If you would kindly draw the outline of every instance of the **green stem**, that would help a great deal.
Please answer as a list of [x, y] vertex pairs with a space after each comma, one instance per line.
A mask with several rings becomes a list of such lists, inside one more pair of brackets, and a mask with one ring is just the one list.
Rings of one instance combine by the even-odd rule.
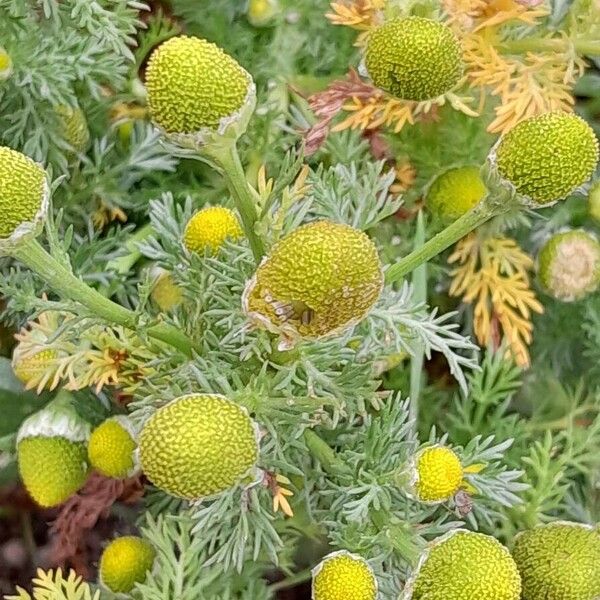
[[304, 440], [309, 450], [313, 456], [330, 475], [341, 475], [350, 474], [350, 468], [338, 457], [333, 449], [312, 430], [306, 429], [303, 434]]
[[600, 41], [585, 39], [573, 40], [558, 38], [553, 39], [529, 37], [515, 40], [506, 40], [500, 44], [500, 49], [506, 53], [523, 54], [529, 52], [563, 52], [567, 50], [572, 43], [578, 54], [590, 56], [596, 56], [600, 55]]
[[420, 247], [398, 261], [386, 271], [386, 283], [392, 283], [400, 280], [422, 264], [439, 254], [473, 230], [493, 217], [497, 212], [488, 201], [484, 200], [477, 205]]
[[143, 253], [139, 250], [138, 243], [147, 239], [153, 232], [152, 224], [148, 223], [135, 231], [130, 237], [125, 244], [128, 254], [119, 257], [109, 262], [107, 268], [110, 270], [120, 274], [127, 274], [141, 257]]
[[[105, 320], [133, 330], [137, 330], [137, 321], [135, 313], [117, 304], [87, 285], [62, 265], [39, 244], [38, 240], [33, 239], [19, 245], [17, 249], [12, 252], [13, 256], [42, 277], [51, 288], [61, 295], [79, 303], [86, 307], [95, 315]], [[193, 342], [182, 332], [169, 324], [158, 324], [138, 333], [145, 333], [149, 336], [172, 346], [188, 356], [192, 355]]]
[[221, 168], [229, 189], [232, 195], [241, 218], [245, 234], [248, 240], [254, 256], [257, 262], [261, 260], [265, 252], [263, 242], [256, 232], [257, 211], [254, 194], [247, 181], [245, 172], [240, 159], [235, 141], [226, 139], [223, 144], [215, 145], [206, 148], [206, 152]]
[[311, 569], [306, 569], [302, 571], [284, 579], [278, 582], [276, 582], [270, 585], [269, 588], [272, 592], [276, 592], [280, 590], [288, 588], [300, 583], [302, 583], [310, 579], [312, 575]]

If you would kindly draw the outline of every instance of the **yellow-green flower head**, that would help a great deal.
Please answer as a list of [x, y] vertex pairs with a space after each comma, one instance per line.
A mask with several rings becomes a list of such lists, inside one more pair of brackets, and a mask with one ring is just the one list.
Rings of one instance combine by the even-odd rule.
[[29, 494], [40, 506], [51, 507], [61, 504], [82, 487], [87, 479], [88, 470], [86, 445], [89, 437], [89, 427], [68, 405], [55, 401], [49, 406], [28, 418], [22, 425], [17, 435], [17, 460], [21, 478]]
[[489, 536], [464, 530], [456, 530], [434, 541], [420, 560], [418, 567], [406, 585], [404, 596], [404, 600], [519, 600], [521, 596], [521, 580], [515, 562], [506, 548], [495, 539]]
[[59, 106], [55, 109], [59, 117], [62, 125], [64, 140], [78, 153], [83, 153], [87, 150], [90, 139], [90, 135], [86, 119], [84, 113], [78, 108], [72, 108], [68, 106]]
[[486, 194], [487, 190], [480, 175], [480, 168], [473, 166], [466, 166], [450, 169], [438, 176], [429, 187], [426, 198], [426, 204], [428, 208], [435, 217], [443, 221], [454, 221], [467, 212], [481, 201]]
[[106, 420], [95, 429], [91, 434], [88, 446], [88, 455], [91, 466], [107, 477], [122, 479], [133, 475], [137, 470], [137, 466], [135, 453], [137, 446], [135, 430], [130, 420], [123, 416], [116, 416]]
[[236, 240], [241, 238], [243, 234], [238, 218], [234, 212], [224, 207], [216, 206], [204, 208], [194, 214], [187, 224], [184, 233], [184, 244], [189, 251], [202, 254], [207, 250], [213, 254], [217, 252], [227, 239]]
[[181, 35], [163, 43], [151, 54], [146, 71], [146, 83], [150, 113], [154, 123], [168, 135], [180, 141], [190, 140], [202, 142], [203, 132], [216, 132], [223, 135], [231, 124], [243, 124], [244, 129], [255, 102], [255, 87], [251, 77], [235, 60], [216, 45], [203, 39]]
[[151, 296], [161, 310], [165, 312], [169, 312], [178, 306], [183, 299], [183, 291], [174, 281], [172, 275], [168, 272], [161, 269], [156, 271], [155, 282], [152, 289]]
[[249, 281], [243, 296], [243, 306], [250, 319], [257, 324], [279, 334], [289, 343], [299, 338], [318, 338], [338, 332], [357, 323], [367, 314], [379, 297], [383, 283], [383, 274], [376, 247], [365, 234], [349, 226], [328, 221], [320, 221], [303, 225], [276, 243], [269, 255], [259, 267], [254, 277]]
[[269, 25], [273, 20], [276, 15], [280, 12], [281, 8], [278, 0], [248, 0], [247, 16], [249, 23], [255, 27], [263, 27]]
[[404, 100], [423, 101], [436, 98], [451, 90], [461, 78], [463, 69], [461, 45], [451, 29], [441, 22], [419, 17], [410, 17], [391, 20], [377, 29], [369, 36], [365, 59], [365, 65], [371, 79], [376, 86], [396, 97]]
[[131, 591], [136, 583], [145, 581], [148, 572], [152, 569], [156, 555], [155, 548], [147, 541], [137, 536], [124, 536], [114, 540], [106, 547], [101, 557], [99, 567], [99, 575], [102, 585], [114, 593], [125, 594]]
[[590, 178], [596, 167], [599, 157], [598, 142], [592, 129], [583, 119], [573, 114], [561, 112], [552, 112], [533, 117], [520, 122], [501, 138], [492, 158], [496, 164], [499, 174], [515, 188], [518, 193], [534, 205], [544, 205], [564, 198], [573, 192]]
[[589, 215], [598, 222], [600, 222], [600, 180], [597, 180], [591, 187], [589, 191], [588, 200], [588, 207]]
[[600, 596], [600, 530], [577, 523], [559, 522], [547, 525], [543, 525], [522, 533], [516, 539], [513, 555], [521, 574], [523, 585], [523, 600], [597, 600]]
[[[12, 365], [14, 373], [19, 380], [24, 384], [26, 388], [35, 387], [42, 377], [53, 367], [58, 356], [57, 352], [52, 349], [43, 350], [31, 356], [23, 357], [19, 351], [18, 352], [18, 345], [13, 354], [13, 360]], [[44, 387], [48, 388], [51, 382], [50, 379]]]
[[47, 211], [49, 198], [49, 187], [47, 183], [45, 171], [35, 162], [21, 153], [6, 147], [0, 147], [0, 250], [9, 249], [22, 240], [38, 234], [44, 217]]
[[346, 551], [339, 551], [327, 555], [312, 572], [312, 600], [375, 600], [377, 596], [377, 583], [372, 570], [364, 558]]
[[413, 486], [416, 499], [426, 503], [435, 503], [444, 502], [453, 498], [460, 489], [463, 482], [464, 472], [459, 458], [453, 450], [447, 447], [435, 446], [423, 450], [417, 455], [414, 466], [414, 481]]
[[600, 284], [600, 244], [594, 235], [583, 230], [570, 230], [553, 235], [542, 248], [538, 256], [538, 274], [539, 280], [545, 291], [557, 299], [565, 302], [578, 300], [597, 290]]
[[259, 449], [257, 426], [242, 407], [222, 396], [209, 394], [181, 396], [157, 410], [141, 430], [139, 449], [142, 470], [151, 482], [159, 488], [174, 496], [190, 500], [198, 500], [224, 491], [241, 483], [250, 483], [254, 478]]
[[10, 78], [13, 72], [13, 63], [11, 58], [7, 51], [2, 47], [0, 45], [0, 81], [4, 81]]

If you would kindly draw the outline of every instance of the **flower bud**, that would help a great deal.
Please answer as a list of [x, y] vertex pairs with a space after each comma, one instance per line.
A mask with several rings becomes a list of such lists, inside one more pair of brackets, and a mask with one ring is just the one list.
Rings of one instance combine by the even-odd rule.
[[249, 0], [247, 12], [247, 16], [249, 23], [255, 27], [265, 27], [272, 23], [275, 16], [280, 12], [281, 8], [278, 0]]
[[413, 470], [413, 486], [415, 497], [420, 501], [427, 503], [438, 503], [452, 499], [460, 489], [463, 482], [464, 472], [459, 458], [454, 451], [446, 447], [437, 446], [426, 448], [417, 454]]
[[64, 140], [78, 153], [81, 154], [87, 150], [90, 139], [90, 135], [86, 119], [84, 113], [78, 108], [72, 108], [68, 106], [58, 106], [55, 110], [59, 117], [62, 127]]
[[146, 71], [146, 85], [148, 93], [148, 103], [152, 120], [165, 134], [176, 142], [186, 146], [201, 147], [211, 138], [211, 134], [239, 136], [243, 133], [255, 105], [255, 86], [251, 77], [235, 60], [214, 44], [203, 39], [181, 35], [174, 37], [163, 43], [151, 54]]
[[372, 32], [368, 40], [365, 58], [365, 66], [374, 85], [400, 99], [415, 101], [423, 101], [436, 98], [451, 90], [461, 78], [463, 69], [461, 45], [449, 26], [437, 21], [415, 16], [391, 20]]
[[533, 117], [520, 122], [501, 138], [491, 157], [501, 177], [516, 189], [517, 193], [535, 206], [551, 203], [567, 197], [590, 178], [596, 167], [599, 157], [598, 142], [592, 129], [583, 119], [573, 114], [562, 112], [552, 112]]
[[600, 244], [594, 235], [583, 230], [570, 230], [553, 235], [542, 248], [538, 256], [538, 275], [540, 283], [546, 292], [555, 298], [564, 302], [578, 300], [595, 291], [600, 283]]
[[121, 479], [132, 476], [137, 470], [135, 451], [137, 447], [135, 430], [130, 420], [124, 416], [116, 416], [106, 420], [95, 429], [91, 434], [88, 446], [88, 454], [90, 465], [107, 477], [117, 478]]
[[157, 410], [144, 426], [140, 435], [139, 453], [142, 470], [152, 483], [169, 494], [189, 500], [198, 500], [224, 491], [239, 484], [252, 481], [259, 452], [257, 426], [242, 407], [223, 396], [209, 394], [186, 395], [176, 399]]
[[421, 558], [415, 571], [407, 583], [404, 594], [404, 600], [519, 600], [521, 592], [521, 580], [515, 563], [507, 549], [491, 536], [459, 529], [435, 540]]
[[207, 250], [214, 255], [227, 239], [237, 240], [244, 236], [238, 219], [234, 212], [224, 207], [215, 207], [207, 207], [195, 213], [187, 224], [184, 233], [184, 244], [189, 251], [203, 254]]
[[312, 572], [312, 600], [375, 600], [377, 596], [377, 583], [372, 570], [364, 558], [346, 551], [340, 551], [328, 554]]
[[117, 594], [130, 592], [138, 582], [143, 582], [147, 576], [147, 572], [151, 570], [156, 556], [156, 551], [150, 543], [140, 537], [130, 536], [126, 536], [114, 539], [105, 549], [100, 560], [99, 575], [102, 585], [112, 592]]
[[[29, 389], [37, 386], [40, 381], [54, 366], [58, 355], [56, 351], [52, 349], [43, 350], [31, 356], [23, 357], [19, 351], [19, 346], [17, 346], [13, 354], [13, 360], [12, 365], [14, 373], [19, 380]], [[51, 382], [50, 379], [44, 387], [48, 388]]]
[[367, 235], [349, 226], [326, 221], [320, 221], [303, 225], [279, 241], [259, 267], [254, 277], [248, 282], [243, 298], [244, 310], [253, 322], [283, 336], [286, 341], [282, 348], [299, 338], [318, 338], [339, 332], [357, 323], [367, 314], [379, 297], [383, 284], [383, 275], [376, 248]]

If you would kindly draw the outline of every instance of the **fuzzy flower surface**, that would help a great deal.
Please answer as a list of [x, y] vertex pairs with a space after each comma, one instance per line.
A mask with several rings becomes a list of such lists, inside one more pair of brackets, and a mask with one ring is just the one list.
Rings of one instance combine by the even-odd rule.
[[251, 83], [251, 77], [235, 60], [214, 44], [199, 38], [184, 36], [177, 36], [163, 43], [155, 50], [150, 58], [146, 73], [146, 83], [150, 113], [153, 121], [167, 133], [193, 133], [205, 128], [217, 129], [223, 120], [240, 111], [246, 99]]
[[321, 563], [313, 570], [312, 595], [312, 600], [375, 600], [377, 596], [377, 583], [370, 566], [363, 558], [345, 551], [333, 553], [325, 557]]
[[507, 549], [495, 539], [489, 536], [464, 530], [457, 530], [435, 541], [422, 558], [416, 572], [407, 585], [405, 596], [406, 600], [472, 600], [476, 598], [490, 600], [519, 600], [521, 592], [521, 580], [515, 563]]
[[600, 595], [600, 533], [597, 529], [576, 523], [557, 522], [547, 525], [540, 526], [519, 535], [516, 540], [513, 555], [520, 571], [523, 583], [523, 600], [596, 600]]
[[461, 48], [458, 40], [450, 28], [439, 22], [419, 17], [393, 19], [372, 32], [368, 40], [365, 58], [365, 65], [373, 83], [393, 96], [404, 100], [421, 101], [435, 98], [447, 92], [457, 84], [462, 74]]
[[203, 253], [206, 249], [215, 254], [227, 239], [236, 240], [243, 236], [243, 232], [236, 214], [232, 211], [224, 207], [214, 206], [216, 207], [207, 207], [194, 214], [187, 224], [184, 233], [184, 244], [190, 252]]
[[155, 558], [156, 552], [152, 545], [141, 538], [133, 536], [126, 536], [114, 539], [105, 549], [100, 560], [99, 570], [101, 583], [113, 593], [126, 593], [131, 591], [137, 582], [143, 582], [147, 573], [152, 567]]
[[360, 321], [368, 312], [379, 297], [383, 283], [382, 270], [375, 245], [365, 234], [349, 226], [326, 221], [318, 221], [300, 227], [280, 240], [272, 249], [269, 255], [259, 267], [254, 278], [250, 280], [244, 295], [244, 308], [252, 321], [282, 335], [284, 339], [293, 340], [300, 337], [309, 338], [318, 338], [338, 332]]
[[417, 478], [415, 486], [416, 495], [419, 500], [425, 502], [443, 502], [453, 497], [459, 490], [463, 483], [464, 471], [459, 458], [453, 450], [449, 448], [440, 446], [425, 449], [418, 455], [415, 466]]
[[142, 470], [152, 483], [173, 496], [194, 500], [213, 495], [235, 486], [250, 476], [257, 462], [258, 446], [256, 426], [244, 409], [225, 397], [217, 395], [197, 395], [182, 396], [159, 409], [145, 424], [140, 435], [140, 457]]
[[117, 478], [125, 478], [135, 471], [135, 464], [134, 453], [137, 446], [130, 421], [125, 417], [115, 417], [106, 420], [93, 430], [88, 445], [88, 454], [90, 465], [108, 477]]
[[526, 119], [518, 124], [502, 137], [496, 151], [496, 165], [501, 176], [515, 187], [518, 193], [529, 199], [536, 205], [542, 205], [565, 198], [590, 178], [596, 167], [599, 156], [598, 141], [591, 127], [582, 118], [569, 113], [553, 112]]
[[538, 254], [538, 274], [540, 282], [547, 293], [562, 301], [571, 301], [578, 300], [595, 291], [600, 284], [600, 243], [594, 235], [583, 230], [573, 230], [556, 234], [549, 239]]

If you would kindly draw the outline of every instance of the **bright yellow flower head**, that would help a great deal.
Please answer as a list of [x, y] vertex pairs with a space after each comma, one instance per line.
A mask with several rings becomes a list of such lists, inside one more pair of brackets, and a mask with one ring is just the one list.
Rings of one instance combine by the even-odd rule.
[[422, 101], [436, 98], [451, 90], [459, 81], [463, 69], [460, 43], [450, 28], [441, 22], [419, 17], [393, 19], [371, 33], [366, 50], [365, 63], [369, 75], [376, 86], [396, 97], [405, 100]]
[[437, 446], [424, 449], [417, 457], [415, 466], [416, 476], [415, 490], [417, 498], [424, 502], [443, 502], [452, 498], [459, 490], [463, 482], [464, 471], [459, 458], [454, 451], [446, 447]]
[[377, 596], [377, 582], [369, 565], [362, 557], [343, 551], [339, 551], [326, 556], [318, 566], [313, 570], [312, 591], [312, 600], [375, 600]]
[[45, 172], [37, 163], [21, 153], [6, 147], [0, 147], [0, 242], [19, 238], [23, 235], [32, 232], [37, 232], [37, 224], [46, 213], [49, 195]]
[[600, 596], [600, 530], [576, 523], [559, 522], [540, 526], [519, 535], [516, 540], [513, 555], [519, 569], [523, 583], [523, 600], [597, 600]]
[[598, 141], [591, 127], [581, 118], [574, 114], [561, 112], [552, 112], [533, 117], [522, 121], [502, 137], [496, 150], [495, 160], [499, 174], [516, 188], [517, 192], [536, 204], [541, 205], [563, 199], [574, 191], [591, 177], [597, 165], [599, 156]]
[[215, 207], [207, 207], [194, 214], [186, 226], [184, 234], [184, 244], [189, 251], [202, 254], [206, 249], [215, 254], [227, 239], [236, 240], [241, 238], [243, 234], [239, 221], [234, 212], [226, 208], [217, 206]]
[[193, 134], [204, 129], [217, 130], [237, 115], [245, 104], [254, 87], [251, 76], [230, 56], [214, 44], [202, 39], [182, 35], [170, 39], [159, 46], [150, 57], [146, 72], [146, 85], [148, 93], [148, 102], [152, 120], [167, 133]]
[[233, 487], [248, 478], [253, 471], [258, 458], [258, 446], [256, 425], [242, 407], [222, 396], [206, 394], [182, 396], [157, 410], [144, 426], [141, 432], [139, 445], [141, 466], [144, 473], [153, 484], [172, 495], [190, 500], [194, 500], [213, 495]]
[[578, 300], [595, 291], [600, 285], [600, 243], [594, 235], [583, 230], [570, 230], [553, 235], [542, 248], [538, 256], [538, 274], [540, 282], [547, 293], [562, 301], [571, 301]]
[[407, 584], [405, 594], [407, 600], [519, 600], [521, 592], [521, 580], [515, 563], [507, 549], [495, 539], [489, 536], [464, 530], [456, 530], [435, 541], [421, 558], [419, 565]]
[[100, 424], [91, 434], [88, 447], [90, 465], [106, 476], [121, 479], [132, 475], [136, 468], [134, 453], [137, 446], [133, 426], [126, 417], [113, 417]]
[[465, 166], [447, 170], [436, 178], [428, 189], [426, 200], [427, 207], [435, 217], [443, 221], [454, 221], [480, 202], [485, 195], [487, 190], [480, 175], [479, 168], [474, 166]]
[[259, 267], [254, 278], [248, 283], [243, 300], [245, 311], [253, 322], [282, 335], [285, 339], [293, 340], [299, 337], [318, 338], [340, 331], [358, 322], [367, 314], [379, 297], [383, 283], [382, 271], [376, 247], [367, 235], [349, 226], [326, 221], [320, 221], [303, 225], [282, 239], [274, 246], [266, 259]]
[[135, 583], [144, 581], [148, 571], [152, 569], [156, 554], [154, 547], [147, 541], [135, 536], [124, 536], [114, 540], [106, 547], [101, 557], [99, 568], [100, 582], [113, 593], [128, 593], [134, 588]]

